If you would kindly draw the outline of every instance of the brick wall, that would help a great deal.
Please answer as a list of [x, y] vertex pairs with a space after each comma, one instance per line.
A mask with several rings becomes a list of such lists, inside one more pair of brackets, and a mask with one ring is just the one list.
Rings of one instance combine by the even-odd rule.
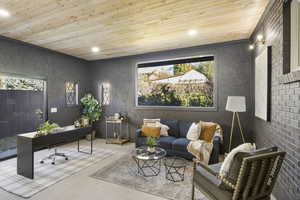
[[[298, 82], [283, 84], [280, 80], [283, 75], [283, 6], [284, 0], [271, 0], [269, 5], [254, 32], [252, 36], [252, 40], [259, 34], [263, 34], [266, 39], [266, 45], [272, 45], [272, 71], [271, 102], [271, 122], [265, 122], [254, 117], [253, 128], [254, 139], [258, 147], [277, 145], [282, 150], [287, 152], [287, 155], [274, 190], [274, 196], [279, 200], [296, 200], [300, 199], [300, 82]], [[252, 70], [254, 70], [255, 58], [266, 46], [259, 46], [253, 53], [253, 57], [252, 61], [253, 65]], [[252, 71], [252, 90], [254, 95], [254, 71]], [[251, 102], [255, 102], [253, 98]]]

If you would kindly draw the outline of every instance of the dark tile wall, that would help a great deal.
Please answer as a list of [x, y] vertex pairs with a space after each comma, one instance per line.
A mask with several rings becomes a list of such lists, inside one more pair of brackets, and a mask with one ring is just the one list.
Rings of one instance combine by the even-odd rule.
[[55, 113], [49, 113], [49, 119], [62, 125], [67, 125], [73, 123], [75, 119], [80, 116], [80, 107], [66, 107], [65, 102], [65, 92], [64, 87], [65, 81], [70, 80], [79, 81], [79, 96], [83, 95], [90, 90], [91, 84], [88, 67], [89, 62], [52, 51], [38, 47], [14, 40], [8, 39], [4, 37], [0, 37], [0, 73], [11, 73], [40, 78], [46, 78], [48, 83], [48, 108], [57, 107], [59, 112]]
[[[152, 118], [171, 119], [195, 121], [201, 120], [208, 121], [214, 121], [220, 123], [224, 130], [226, 144], [228, 143], [232, 116], [232, 113], [225, 111], [227, 96], [232, 95], [239, 95], [247, 97], [247, 113], [241, 113], [242, 122], [245, 130], [249, 130], [252, 106], [251, 105], [250, 90], [251, 54], [248, 49], [249, 41], [237, 41], [235, 42], [219, 44], [181, 49], [120, 58], [95, 61], [91, 63], [94, 93], [97, 94], [97, 87], [98, 82], [107, 82], [111, 84], [112, 104], [105, 108], [105, 114], [108, 115], [117, 112], [128, 112], [130, 120], [130, 132], [131, 138], [133, 141], [136, 128], [142, 123], [143, 118]], [[134, 91], [135, 81], [135, 71], [136, 63], [146, 61], [162, 60], [182, 57], [199, 56], [202, 55], [216, 55], [217, 71], [216, 73], [217, 79], [218, 112], [200, 112], [188, 110], [168, 110], [146, 109], [135, 109], [134, 102], [135, 95]], [[98, 124], [98, 133], [104, 137], [104, 122]], [[239, 144], [241, 140], [239, 135], [235, 135], [235, 144]], [[251, 140], [251, 131], [246, 131], [247, 139]]]
[[[266, 45], [272, 45], [272, 61], [271, 112], [271, 122], [265, 122], [254, 117], [253, 130], [254, 128], [254, 138], [258, 147], [276, 145], [282, 150], [287, 152], [287, 155], [277, 183], [275, 189], [275, 197], [279, 200], [283, 199], [288, 200], [293, 200], [300, 199], [300, 82], [285, 84], [279, 83], [283, 73], [283, 0], [272, 0], [251, 38], [255, 38], [257, 34], [263, 34], [266, 38]], [[266, 46], [259, 46], [253, 54], [253, 64], [255, 58], [262, 50]], [[254, 83], [254, 72], [253, 70], [252, 77]], [[252, 68], [254, 69], [254, 64]]]

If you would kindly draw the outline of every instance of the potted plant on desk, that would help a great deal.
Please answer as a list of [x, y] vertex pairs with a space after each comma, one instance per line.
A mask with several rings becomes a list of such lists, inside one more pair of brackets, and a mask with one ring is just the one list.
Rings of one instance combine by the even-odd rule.
[[45, 122], [39, 125], [39, 126], [37, 130], [37, 134], [36, 132], [35, 137], [38, 137], [48, 135], [50, 132], [59, 127], [59, 125], [55, 123], [51, 123], [48, 121]]
[[156, 150], [155, 146], [156, 147], [158, 143], [156, 139], [152, 137], [147, 137], [146, 143], [147, 147], [147, 151], [151, 153], [154, 153]]
[[[81, 119], [82, 121], [82, 125], [85, 126], [91, 125], [96, 121], [97, 121], [101, 118], [102, 114], [103, 111], [101, 106], [97, 100], [94, 96], [90, 94], [87, 94], [83, 97], [82, 97], [80, 101], [83, 106], [83, 111], [82, 113], [83, 115]], [[95, 131], [93, 131], [91, 137], [95, 138]]]

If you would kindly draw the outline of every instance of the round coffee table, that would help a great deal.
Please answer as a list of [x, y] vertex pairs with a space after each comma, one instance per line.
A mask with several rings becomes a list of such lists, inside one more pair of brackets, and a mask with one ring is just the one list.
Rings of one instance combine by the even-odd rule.
[[184, 177], [185, 171], [187, 165], [187, 161], [185, 159], [178, 157], [171, 157], [166, 159], [165, 159], [164, 163], [166, 171], [166, 179], [171, 180], [169, 181], [177, 182], [184, 181]]
[[155, 148], [155, 152], [152, 153], [148, 151], [146, 146], [144, 146], [142, 147], [137, 148], [132, 152], [132, 156], [137, 165], [138, 173], [140, 175], [147, 177], [157, 176], [160, 172], [161, 166], [161, 160], [166, 156], [166, 152], [164, 149], [157, 147]]

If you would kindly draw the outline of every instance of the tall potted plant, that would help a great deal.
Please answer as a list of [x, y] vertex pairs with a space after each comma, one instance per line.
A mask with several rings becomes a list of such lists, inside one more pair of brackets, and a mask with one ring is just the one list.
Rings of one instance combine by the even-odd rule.
[[[90, 94], [87, 94], [83, 97], [82, 97], [80, 101], [83, 106], [83, 114], [82, 118], [83, 122], [85, 121], [86, 122], [82, 124], [84, 125], [88, 125], [91, 124], [91, 125], [96, 121], [97, 121], [101, 118], [103, 111], [101, 106], [97, 100], [94, 96]], [[95, 133], [93, 130], [93, 136], [91, 137], [94, 137]]]

